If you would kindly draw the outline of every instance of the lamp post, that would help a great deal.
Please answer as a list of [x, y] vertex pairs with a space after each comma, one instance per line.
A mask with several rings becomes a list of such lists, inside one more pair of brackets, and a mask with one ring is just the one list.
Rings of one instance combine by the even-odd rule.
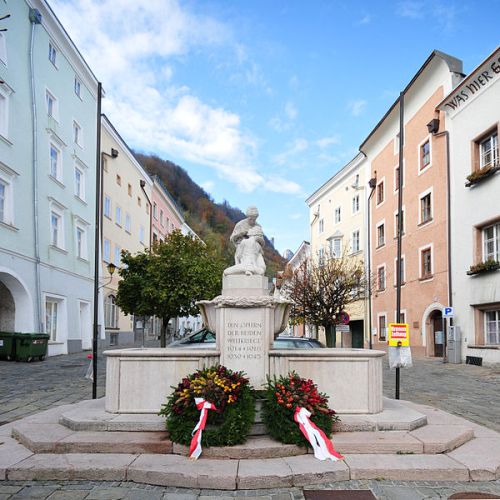
[[146, 181], [141, 179], [140, 182], [140, 186], [148, 203], [149, 207], [149, 247], [151, 251], [152, 241], [152, 211], [153, 209], [152, 204], [145, 190]]

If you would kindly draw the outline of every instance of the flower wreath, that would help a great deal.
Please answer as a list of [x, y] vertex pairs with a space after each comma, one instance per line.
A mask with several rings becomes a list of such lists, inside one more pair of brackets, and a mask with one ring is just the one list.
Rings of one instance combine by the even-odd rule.
[[197, 425], [200, 419], [200, 400], [207, 402], [213, 411], [207, 411], [206, 426], [201, 438], [201, 445], [206, 446], [226, 446], [244, 443], [254, 422], [255, 408], [253, 393], [248, 379], [244, 377], [242, 372], [234, 372], [222, 365], [201, 369], [182, 379], [161, 409], [159, 414], [166, 417], [166, 427], [170, 434], [170, 439], [174, 442], [189, 446], [192, 440], [193, 430]]
[[297, 408], [303, 408], [310, 413], [310, 419], [327, 437], [331, 436], [333, 425], [339, 419], [334, 410], [328, 408], [328, 397], [324, 394], [319, 392], [317, 387], [312, 380], [302, 378], [293, 371], [286, 376], [282, 376], [278, 378], [268, 379], [263, 410], [263, 420], [269, 434], [275, 439], [283, 443], [304, 446], [310, 445], [297, 422]]

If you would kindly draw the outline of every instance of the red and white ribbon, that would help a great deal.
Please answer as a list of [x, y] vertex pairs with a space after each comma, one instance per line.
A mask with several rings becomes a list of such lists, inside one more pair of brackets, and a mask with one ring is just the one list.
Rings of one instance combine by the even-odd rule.
[[195, 402], [197, 409], [201, 411], [199, 420], [192, 433], [193, 436], [191, 442], [189, 452], [189, 458], [198, 459], [201, 454], [202, 450], [201, 444], [202, 432], [204, 430], [206, 423], [208, 414], [208, 410], [215, 410], [216, 408], [214, 404], [208, 402], [202, 398], [195, 398]]
[[305, 408], [296, 406], [294, 417], [295, 422], [297, 422], [301, 431], [313, 448], [315, 458], [321, 460], [325, 460], [329, 459], [335, 461], [345, 459], [334, 448], [331, 440], [327, 438], [324, 432], [315, 425], [310, 419], [311, 413]]

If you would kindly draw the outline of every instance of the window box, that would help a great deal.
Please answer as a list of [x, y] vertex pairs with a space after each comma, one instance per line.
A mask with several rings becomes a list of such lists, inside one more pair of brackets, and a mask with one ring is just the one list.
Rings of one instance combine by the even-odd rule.
[[465, 183], [465, 187], [469, 187], [482, 181], [495, 174], [500, 168], [499, 164], [492, 166], [490, 165], [483, 168], [474, 172], [467, 176], [467, 182]]
[[495, 271], [500, 269], [500, 262], [490, 259], [475, 265], [472, 265], [466, 275], [473, 275], [485, 273]]

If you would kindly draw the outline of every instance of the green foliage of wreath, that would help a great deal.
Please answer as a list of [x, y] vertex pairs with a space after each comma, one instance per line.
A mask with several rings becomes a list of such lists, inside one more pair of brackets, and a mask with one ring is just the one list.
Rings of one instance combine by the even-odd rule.
[[[202, 434], [202, 446], [230, 446], [244, 443], [254, 422], [255, 412], [255, 404], [253, 392], [248, 382], [240, 372], [233, 372], [222, 366], [218, 366], [198, 371], [184, 379], [169, 397], [166, 404], [162, 406], [159, 414], [166, 417], [166, 427], [173, 442], [189, 446], [192, 438], [192, 433], [200, 417], [200, 412], [196, 407], [194, 397], [202, 397], [216, 406], [217, 410], [209, 410], [205, 429]], [[209, 384], [200, 389], [197, 381], [209, 379], [217, 369], [223, 380], [230, 380], [235, 384], [238, 380], [241, 384], [233, 390], [219, 391]], [[179, 404], [179, 394], [184, 394], [182, 404]], [[228, 403], [231, 393], [236, 400]], [[197, 393], [192, 389], [197, 387]]]
[[329, 409], [327, 396], [319, 392], [316, 385], [310, 380], [301, 379], [296, 373], [292, 372], [286, 376], [268, 380], [265, 395], [262, 417], [269, 435], [278, 441], [287, 444], [294, 444], [300, 446], [310, 446], [294, 419], [295, 408], [299, 406], [307, 408], [311, 413], [311, 421], [319, 427], [329, 437], [331, 436], [334, 422], [340, 420], [333, 410]]

